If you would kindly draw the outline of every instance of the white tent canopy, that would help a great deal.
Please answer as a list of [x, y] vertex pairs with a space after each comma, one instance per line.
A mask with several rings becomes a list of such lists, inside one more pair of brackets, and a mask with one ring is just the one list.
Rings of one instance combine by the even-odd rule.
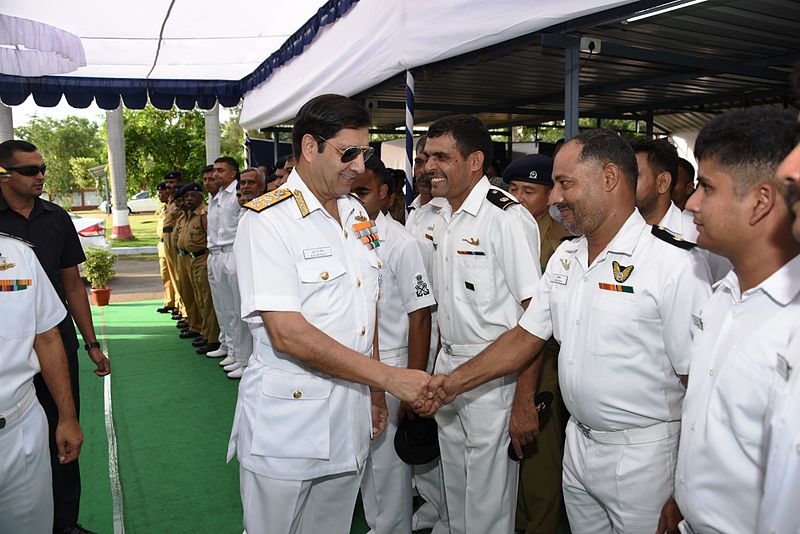
[[325, 0], [258, 1], [250, 0], [228, 0], [221, 2], [206, 0], [139, 0], [135, 2], [122, 2], [103, 0], [3, 0], [0, 12], [52, 25], [79, 36], [86, 52], [87, 65], [67, 75], [81, 77], [143, 79], [239, 80], [248, 75], [273, 52], [282, 46], [287, 38], [313, 16]]
[[260, 128], [282, 123], [294, 117], [302, 104], [313, 96], [326, 93], [336, 93], [351, 96], [382, 82], [403, 71], [477, 50], [589, 14], [627, 4], [632, 0], [498, 0], [491, 2], [468, 0], [433, 1], [429, 0], [360, 0], [351, 10], [335, 23], [320, 30], [315, 40], [298, 56], [289, 61], [253, 90], [245, 94], [241, 122], [244, 128]]

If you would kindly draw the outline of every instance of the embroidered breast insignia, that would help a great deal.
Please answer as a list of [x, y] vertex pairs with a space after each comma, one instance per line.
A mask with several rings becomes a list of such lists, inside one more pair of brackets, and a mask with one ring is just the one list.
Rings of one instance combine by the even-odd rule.
[[377, 229], [373, 221], [367, 220], [368, 221], [359, 222], [353, 225], [352, 227], [361, 242], [365, 244], [370, 250], [380, 246], [380, 240], [377, 231]]
[[266, 193], [244, 204], [244, 207], [249, 209], [258, 213], [287, 199], [293, 196], [292, 192], [287, 189], [278, 189], [274, 191]]
[[613, 274], [615, 281], [620, 283], [624, 283], [630, 276], [634, 269], [634, 265], [626, 266], [621, 266], [616, 260], [612, 262]]
[[477, 238], [464, 238], [461, 240], [473, 246], [479, 246], [481, 241]]
[[301, 216], [305, 218], [310, 212], [305, 201], [302, 192], [296, 188], [292, 194], [301, 213]]
[[355, 216], [355, 219], [360, 222], [364, 222], [368, 220], [369, 219], [362, 214], [360, 212], [359, 214]]
[[0, 256], [0, 271], [4, 271], [13, 268], [16, 264], [7, 260], [7, 259]]
[[560, 262], [562, 266], [565, 270], [569, 270], [571, 266], [571, 260], [564, 258], [562, 258], [561, 257]]

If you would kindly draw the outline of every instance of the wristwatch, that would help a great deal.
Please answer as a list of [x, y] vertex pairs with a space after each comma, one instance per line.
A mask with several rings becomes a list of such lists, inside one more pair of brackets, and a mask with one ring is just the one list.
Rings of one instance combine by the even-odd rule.
[[90, 342], [85, 344], [84, 347], [85, 350], [88, 351], [93, 348], [100, 348], [101, 346], [99, 342], [95, 341], [96, 342]]

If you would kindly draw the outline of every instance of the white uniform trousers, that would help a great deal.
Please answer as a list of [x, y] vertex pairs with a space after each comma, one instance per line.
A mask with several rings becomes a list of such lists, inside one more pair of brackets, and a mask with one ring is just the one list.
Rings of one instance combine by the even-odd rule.
[[231, 320], [223, 305], [225, 298], [222, 280], [224, 268], [224, 262], [221, 256], [221, 251], [211, 251], [207, 261], [207, 267], [210, 291], [212, 297], [212, 301], [220, 332], [219, 337], [220, 349], [228, 353], [231, 340], [229, 329]]
[[[629, 444], [602, 443], [586, 436], [572, 417], [567, 424], [562, 483], [565, 502], [571, 531], [582, 534], [619, 533], [635, 534], [655, 532], [662, 507], [673, 493], [674, 478], [679, 438], [679, 423], [662, 423], [674, 433], [668, 437], [643, 443]], [[614, 435], [618, 436], [623, 433], [615, 431]]]
[[[517, 376], [509, 375], [488, 382], [456, 398], [451, 404], [443, 406], [435, 416], [439, 429], [439, 440], [445, 487], [445, 496], [450, 523], [450, 529], [453, 534], [508, 534], [513, 532], [517, 497], [519, 464], [508, 457], [507, 448], [510, 441], [508, 427]], [[440, 350], [435, 372], [447, 374], [473, 356], [451, 356]], [[477, 354], [481, 349], [476, 347], [473, 352]]]
[[[234, 359], [244, 366], [248, 361], [252, 353], [252, 339], [249, 329], [241, 317], [241, 296], [240, 296], [234, 255], [232, 251], [226, 251], [227, 246], [220, 252], [212, 255], [217, 257], [214, 263], [220, 262], [220, 267], [214, 266], [221, 271], [214, 273], [214, 279], [219, 280], [220, 286], [217, 293], [212, 293], [212, 299], [219, 298], [220, 304], [219, 308], [222, 310], [227, 327], [226, 342], [229, 356], [232, 352]], [[217, 309], [215, 300], [215, 310]]]
[[358, 491], [364, 470], [306, 480], [280, 480], [259, 475], [240, 467], [240, 484], [244, 515], [244, 528], [247, 534], [349, 534]]
[[[361, 493], [366, 522], [373, 534], [408, 534], [411, 530], [411, 519], [413, 510], [411, 476], [411, 466], [402, 461], [397, 454], [394, 447], [394, 439], [397, 428], [400, 400], [386, 392], [386, 402], [388, 410], [388, 421], [386, 430], [377, 440], [373, 440], [370, 445], [370, 455], [365, 463], [364, 476], [361, 485]], [[407, 355], [387, 358], [381, 353], [381, 361], [387, 365], [398, 366], [398, 361], [407, 362]]]
[[430, 534], [450, 534], [449, 520], [444, 490], [444, 480], [441, 462], [439, 458], [427, 464], [411, 466], [417, 492], [425, 501], [412, 516], [412, 530], [432, 529]]
[[[444, 492], [444, 480], [440, 460], [436, 459], [428, 464], [412, 466], [414, 485], [418, 493], [426, 501], [417, 509], [412, 518], [412, 530], [432, 529], [432, 534], [449, 534], [450, 530], [447, 509]], [[427, 372], [432, 373], [434, 368], [439, 342], [439, 333], [437, 317], [437, 312], [433, 310], [431, 324], [431, 338]]]
[[0, 430], [0, 512], [0, 533], [51, 534], [53, 527], [53, 510], [52, 477], [49, 452], [48, 431], [46, 416], [39, 402], [35, 400], [23, 415]]

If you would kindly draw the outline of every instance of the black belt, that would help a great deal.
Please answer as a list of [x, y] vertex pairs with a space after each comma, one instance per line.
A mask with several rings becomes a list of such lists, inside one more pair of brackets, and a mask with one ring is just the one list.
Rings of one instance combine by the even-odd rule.
[[190, 254], [189, 250], [178, 248], [177, 251], [178, 256], [185, 256]]
[[162, 230], [163, 233], [170, 233], [173, 231], [174, 227], [173, 226], [169, 226], [167, 227], [163, 227]]
[[200, 257], [205, 254], [206, 254], [207, 250], [208, 249], [203, 249], [201, 250], [196, 252], [192, 252], [188, 251], [187, 252], [192, 258], [196, 258]]

